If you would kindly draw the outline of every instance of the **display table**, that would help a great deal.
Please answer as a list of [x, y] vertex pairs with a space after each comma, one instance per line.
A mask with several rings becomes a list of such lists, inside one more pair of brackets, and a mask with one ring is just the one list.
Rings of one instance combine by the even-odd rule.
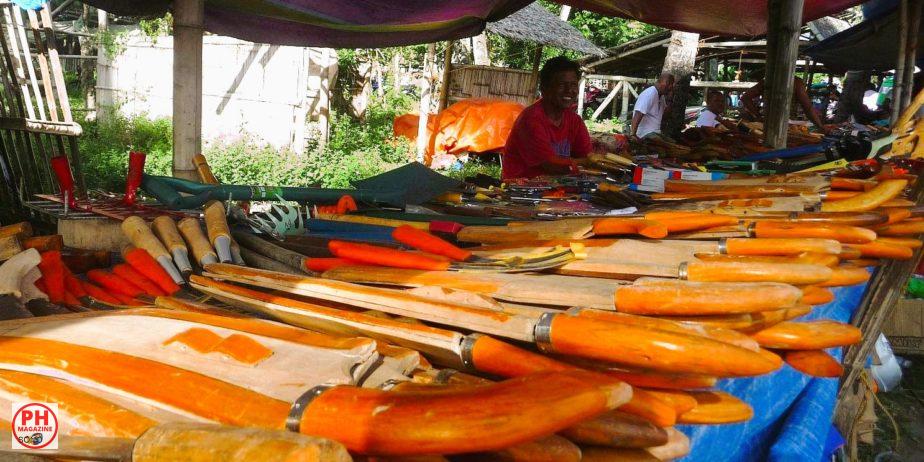
[[[799, 372], [784, 364], [782, 368], [773, 374], [751, 379], [731, 379], [719, 381], [718, 387], [749, 403], [754, 409], [754, 418], [742, 424], [706, 426], [677, 426], [691, 438], [691, 452], [683, 461], [809, 461], [821, 461], [831, 426], [838, 388], [838, 380], [831, 378], [813, 378]], [[813, 311], [802, 319], [824, 318], [848, 322], [861, 300], [867, 284], [835, 289], [836, 299], [831, 303], [815, 307]], [[839, 348], [831, 351], [839, 359], [843, 356]]]

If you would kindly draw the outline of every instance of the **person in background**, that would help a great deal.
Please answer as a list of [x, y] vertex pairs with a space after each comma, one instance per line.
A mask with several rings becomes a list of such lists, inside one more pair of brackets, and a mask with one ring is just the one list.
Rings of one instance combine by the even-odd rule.
[[737, 129], [736, 125], [730, 121], [726, 120], [723, 116], [726, 108], [726, 99], [723, 93], [715, 90], [710, 90], [707, 96], [707, 107], [701, 111], [696, 121], [696, 127], [701, 128], [705, 127], [714, 128], [720, 125], [730, 129]]
[[666, 108], [666, 96], [672, 91], [675, 80], [674, 76], [668, 73], [662, 73], [655, 84], [647, 88], [639, 95], [634, 107], [630, 133], [631, 137], [643, 138], [650, 135], [660, 133], [662, 119]]
[[879, 96], [879, 92], [877, 90], [875, 85], [871, 82], [870, 82], [867, 89], [865, 90], [863, 98], [863, 103], [869, 111], [877, 111], [879, 108], [878, 100]]
[[[793, 77], [793, 93], [792, 97], [812, 123], [823, 133], [827, 134], [828, 130], [825, 126], [819, 115], [814, 109], [804, 82], [801, 78]], [[761, 79], [741, 96], [745, 114], [755, 120], [763, 120], [763, 115], [761, 109], [759, 100], [764, 96], [765, 88], [765, 81]]]
[[575, 111], [581, 70], [577, 63], [564, 57], [555, 57], [546, 62], [540, 72], [541, 99], [522, 111], [516, 120], [506, 143], [503, 159], [502, 179], [529, 178], [547, 174], [551, 175], [577, 173], [577, 163], [592, 151], [592, 142], [584, 122]]

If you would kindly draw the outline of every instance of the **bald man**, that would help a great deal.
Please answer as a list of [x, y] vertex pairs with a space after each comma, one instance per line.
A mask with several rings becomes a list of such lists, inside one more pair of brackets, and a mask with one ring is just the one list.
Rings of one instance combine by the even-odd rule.
[[675, 80], [674, 76], [668, 73], [662, 73], [655, 84], [647, 88], [639, 95], [634, 107], [631, 128], [630, 136], [643, 138], [648, 135], [659, 133], [664, 113], [667, 105], [666, 98], [673, 88]]

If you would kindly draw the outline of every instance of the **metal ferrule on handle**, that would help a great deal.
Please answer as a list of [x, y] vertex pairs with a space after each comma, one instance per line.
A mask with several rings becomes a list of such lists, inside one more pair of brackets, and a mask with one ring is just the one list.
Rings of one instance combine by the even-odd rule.
[[557, 314], [555, 313], [546, 312], [541, 315], [535, 326], [534, 332], [535, 342], [540, 351], [548, 353], [552, 351], [552, 322]]
[[183, 274], [190, 274], [193, 270], [189, 260], [187, 252], [180, 248], [176, 248], [171, 251], [173, 258], [173, 260], [177, 267], [179, 271]]
[[186, 282], [180, 272], [174, 264], [170, 257], [165, 255], [157, 257], [158, 262], [170, 276], [176, 284], [181, 285], [185, 284]]
[[460, 346], [460, 358], [463, 364], [468, 370], [472, 371], [476, 370], [474, 362], [474, 353], [473, 355], [474, 346], [481, 334], [471, 334], [464, 337]]
[[214, 242], [215, 248], [217, 252], [218, 258], [221, 263], [226, 263], [233, 262], [233, 258], [231, 252], [231, 241], [229, 236], [222, 235], [215, 238]]
[[310, 389], [299, 397], [292, 405], [286, 419], [285, 424], [286, 429], [296, 433], [300, 433], [300, 428], [303, 415], [305, 411], [309, 406], [312, 401], [334, 386], [330, 384], [321, 384]]

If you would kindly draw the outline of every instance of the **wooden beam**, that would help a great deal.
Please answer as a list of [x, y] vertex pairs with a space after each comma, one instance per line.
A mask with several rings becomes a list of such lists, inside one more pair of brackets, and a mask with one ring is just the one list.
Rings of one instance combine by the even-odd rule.
[[765, 81], [764, 99], [767, 103], [767, 121], [765, 125], [765, 144], [771, 148], [780, 149], [786, 147], [789, 115], [793, 91], [793, 81], [798, 50], [799, 36], [802, 24], [802, 15], [804, 0], [768, 0], [768, 24], [767, 69]]
[[590, 63], [586, 65], [587, 68], [592, 69], [596, 67], [643, 51], [654, 48], [661, 47], [666, 47], [670, 42], [670, 38], [666, 38], [649, 44], [643, 45], [609, 57], [596, 61]]
[[441, 84], [439, 108], [440, 112], [448, 106], [451, 77], [452, 63], [452, 57], [454, 46], [454, 41], [446, 41], [446, 49], [444, 55], [444, 66], [441, 79]]
[[629, 122], [628, 111], [630, 89], [630, 84], [624, 81], [622, 89], [621, 102], [621, 106], [620, 119]]
[[60, 12], [62, 11], [71, 5], [76, 0], [66, 0], [58, 6], [51, 12], [51, 16], [52, 18]]
[[590, 118], [590, 120], [596, 120], [599, 116], [613, 100], [622, 87], [626, 83], [622, 82], [618, 82], [615, 86], [601, 103], [599, 107], [595, 111]]
[[584, 76], [579, 80], [578, 101], [577, 112], [579, 117], [583, 118], [584, 114], [583, 109], [584, 111], [584, 95], [586, 87], [587, 81], [588, 76]]
[[193, 160], [194, 156], [201, 152], [202, 140], [201, 126], [202, 122], [202, 44], [204, 17], [204, 0], [174, 0], [173, 5], [174, 25], [173, 105], [173, 176], [196, 181], [198, 177]]

